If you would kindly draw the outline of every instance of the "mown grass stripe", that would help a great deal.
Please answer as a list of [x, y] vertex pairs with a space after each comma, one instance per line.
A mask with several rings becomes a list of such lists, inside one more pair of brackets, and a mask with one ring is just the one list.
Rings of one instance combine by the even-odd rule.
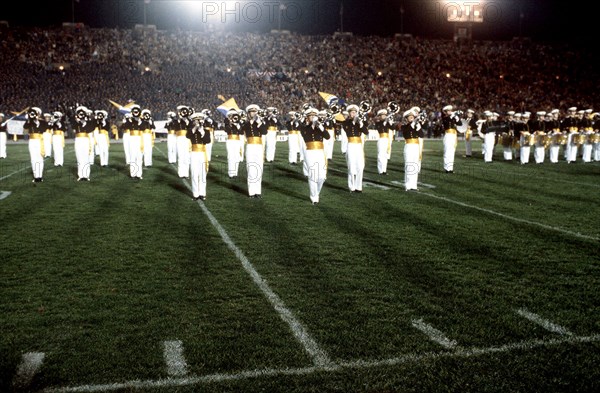
[[551, 332], [556, 333], [561, 335], [572, 336], [572, 333], [567, 330], [567, 329], [548, 320], [543, 318], [540, 316], [525, 309], [516, 310], [517, 314], [525, 318], [538, 325]]
[[447, 349], [453, 349], [457, 347], [457, 342], [449, 339], [445, 336], [443, 332], [426, 323], [421, 319], [416, 320], [412, 320], [412, 326], [419, 330], [425, 334], [433, 341]]
[[46, 354], [39, 352], [29, 352], [22, 355], [22, 359], [20, 364], [18, 366], [15, 376], [13, 380], [13, 386], [17, 389], [22, 389], [27, 388], [30, 384], [33, 378], [38, 371], [42, 364]]
[[[282, 319], [287, 323], [296, 339], [301, 343], [306, 351], [311, 357], [315, 365], [320, 366], [325, 366], [331, 363], [329, 356], [320, 347], [308, 332], [304, 325], [297, 319], [291, 310], [287, 308], [285, 304], [278, 295], [274, 292], [237, 245], [233, 241], [225, 230], [200, 199], [198, 204], [213, 226], [217, 231], [226, 245], [236, 256], [241, 263], [243, 267]], [[187, 188], [191, 190], [191, 185], [185, 178], [183, 181]], [[164, 156], [166, 155], [159, 149], [157, 149]]]
[[187, 364], [185, 359], [183, 355], [183, 346], [181, 340], [175, 340], [173, 341], [167, 341], [163, 342], [163, 354], [167, 368], [167, 372], [170, 376], [174, 376], [179, 377], [187, 375]]
[[299, 376], [317, 373], [341, 371], [347, 369], [358, 369], [358, 370], [412, 363], [422, 363], [433, 360], [442, 359], [467, 358], [502, 353], [509, 353], [514, 351], [531, 350], [542, 347], [551, 347], [566, 344], [592, 343], [600, 341], [600, 334], [590, 336], [575, 336], [553, 339], [542, 339], [528, 340], [504, 345], [481, 348], [457, 348], [451, 351], [415, 353], [392, 358], [376, 360], [357, 360], [337, 363], [326, 366], [318, 366], [299, 368], [267, 369], [250, 370], [236, 373], [223, 374], [221, 373], [195, 377], [161, 379], [157, 380], [135, 380], [118, 383], [50, 388], [45, 389], [44, 392], [53, 393], [100, 392], [105, 392], [117, 390], [170, 387], [177, 387], [251, 379], [295, 375]]

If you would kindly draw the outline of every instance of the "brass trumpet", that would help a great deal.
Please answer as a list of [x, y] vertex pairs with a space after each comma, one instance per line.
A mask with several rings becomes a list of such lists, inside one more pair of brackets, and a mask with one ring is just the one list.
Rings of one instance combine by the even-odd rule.
[[392, 115], [396, 114], [400, 111], [400, 107], [398, 103], [395, 101], [389, 101], [387, 105], [388, 114]]

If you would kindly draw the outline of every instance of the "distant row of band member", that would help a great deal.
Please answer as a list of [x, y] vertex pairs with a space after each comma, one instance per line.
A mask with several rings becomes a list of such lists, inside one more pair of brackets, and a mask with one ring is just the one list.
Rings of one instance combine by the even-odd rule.
[[[558, 163], [560, 146], [564, 147], [564, 157], [567, 162], [575, 162], [580, 155], [584, 162], [600, 161], [599, 115], [591, 110], [577, 111], [576, 107], [570, 107], [562, 120], [559, 111], [538, 112], [533, 116], [527, 112], [521, 114], [510, 111], [501, 119], [497, 113], [485, 111], [482, 119], [477, 119], [473, 110], [461, 111], [448, 104], [441, 110], [441, 123], [444, 130], [443, 166], [446, 173], [453, 173], [458, 134], [464, 134], [466, 157], [472, 157], [472, 141], [475, 133], [483, 140], [482, 151], [485, 162], [491, 162], [495, 146], [502, 146], [504, 160], [512, 160], [514, 155], [523, 165], [528, 163], [532, 148], [536, 164], [544, 162], [547, 148], [551, 162]], [[288, 161], [292, 166], [302, 162], [304, 175], [308, 178], [310, 201], [316, 206], [326, 177], [328, 160], [333, 158], [333, 141], [339, 139], [346, 159], [349, 192], [362, 193], [364, 166], [364, 143], [369, 133], [368, 115], [371, 111], [370, 105], [364, 101], [340, 109], [335, 102], [326, 110], [319, 110], [307, 104], [299, 111], [289, 112], [285, 126], [288, 131]], [[74, 128], [78, 181], [89, 181], [92, 166], [97, 155], [101, 166], [107, 166], [110, 140], [121, 134], [125, 158], [132, 179], [142, 179], [143, 168], [152, 166], [152, 153], [156, 128], [150, 111], [135, 104], [119, 126], [120, 131], [108, 122], [108, 113], [103, 110], [93, 111], [83, 106], [76, 107]], [[262, 109], [257, 105], [250, 105], [244, 110], [229, 108], [224, 124], [229, 178], [237, 177], [240, 163], [246, 161], [248, 196], [254, 198], [262, 198], [263, 161], [273, 162], [280, 123], [278, 110], [272, 107]], [[211, 159], [215, 125], [210, 110], [195, 111], [189, 106], [181, 105], [167, 115], [167, 156], [169, 163], [176, 164], [179, 177], [191, 180], [193, 199], [206, 200], [206, 177]], [[387, 175], [387, 164], [391, 156], [392, 142], [398, 132], [404, 139], [404, 182], [406, 191], [417, 191], [423, 153], [424, 140], [423, 125], [429, 120], [426, 112], [415, 106], [400, 115], [398, 105], [391, 101], [386, 109], [377, 110], [372, 127], [380, 134], [377, 143], [377, 167], [379, 175]], [[64, 130], [61, 112], [43, 115], [40, 108], [34, 107], [28, 113], [24, 128], [29, 135], [29, 146], [34, 182], [43, 181], [44, 158], [54, 153], [54, 166], [62, 166], [64, 162]], [[0, 158], [6, 158], [6, 121], [0, 126]]]

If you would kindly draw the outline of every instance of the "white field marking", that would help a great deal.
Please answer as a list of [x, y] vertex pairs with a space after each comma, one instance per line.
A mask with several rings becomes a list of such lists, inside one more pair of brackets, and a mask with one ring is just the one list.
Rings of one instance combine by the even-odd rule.
[[363, 181], [363, 185], [369, 187], [371, 187], [383, 190], [390, 190], [390, 187], [388, 187], [384, 185], [374, 183], [367, 181]]
[[559, 232], [567, 234], [578, 238], [597, 241], [600, 241], [600, 238], [571, 231], [558, 227], [556, 227], [537, 222], [519, 218], [507, 215], [491, 210], [472, 205], [462, 202], [453, 200], [445, 197], [423, 192], [417, 191], [419, 194], [459, 205], [465, 207], [477, 210], [501, 217], [513, 221], [518, 222], [540, 227], [545, 229]]
[[183, 355], [183, 349], [182, 342], [178, 340], [172, 341], [163, 341], [163, 354], [167, 367], [167, 371], [170, 376], [179, 377], [187, 375], [187, 364]]
[[[218, 232], [226, 245], [236, 256], [241, 263], [243, 267], [250, 276], [256, 285], [278, 313], [282, 320], [288, 324], [294, 336], [303, 346], [305, 350], [311, 357], [315, 365], [323, 367], [331, 364], [331, 360], [325, 351], [323, 351], [312, 337], [304, 326], [286, 306], [279, 296], [274, 292], [237, 245], [232, 240], [228, 234], [202, 201], [198, 199], [198, 204], [211, 223]], [[187, 180], [183, 180], [186, 187], [191, 190], [191, 186]], [[159, 149], [157, 149], [162, 155], [166, 157], [164, 153]]]
[[421, 319], [416, 320], [412, 320], [412, 326], [419, 330], [425, 334], [433, 341], [437, 343], [447, 349], [453, 349], [457, 347], [457, 341], [448, 339], [442, 332], [430, 325], [426, 323]]
[[45, 357], [45, 354], [40, 352], [29, 352], [22, 355], [22, 359], [17, 369], [16, 374], [13, 380], [13, 386], [18, 389], [23, 389], [29, 386], [33, 378], [41, 366]]
[[572, 336], [573, 334], [565, 328], [559, 325], [555, 324], [548, 320], [543, 318], [536, 314], [530, 312], [525, 309], [521, 308], [521, 309], [516, 310], [517, 314], [537, 324], [547, 330], [551, 332], [556, 333], [561, 335]]
[[2, 200], [6, 198], [11, 195], [12, 192], [8, 191], [0, 191], [0, 200]]
[[[555, 182], [574, 184], [592, 187], [599, 188], [600, 188], [600, 184], [596, 184], [581, 182], [577, 182], [560, 179], [550, 179], [546, 177], [542, 178], [545, 179], [554, 183]], [[521, 176], [533, 178], [540, 172], [533, 172], [530, 174], [524, 173], [510, 172], [506, 172], [499, 170], [495, 170], [496, 172], [501, 173], [507, 177], [514, 176]]]
[[0, 178], [0, 182], [1, 181], [10, 177], [14, 175], [30, 168], [32, 167], [30, 165], [19, 170], [13, 172], [7, 175]]
[[252, 379], [293, 375], [298, 376], [304, 376], [317, 373], [336, 372], [352, 369], [360, 370], [381, 367], [395, 366], [400, 364], [421, 363], [439, 359], [470, 358], [500, 353], [508, 353], [516, 351], [531, 350], [542, 347], [549, 347], [567, 344], [594, 343], [600, 341], [600, 334], [590, 336], [574, 336], [551, 339], [542, 339], [528, 340], [504, 345], [481, 348], [462, 348], [458, 347], [450, 351], [415, 353], [391, 358], [375, 360], [359, 360], [340, 362], [326, 366], [318, 366], [299, 368], [267, 369], [259, 369], [243, 371], [235, 373], [220, 373], [201, 376], [152, 380], [135, 380], [116, 383], [47, 388], [43, 392], [52, 393], [101, 392], [120, 390], [131, 390], [147, 388], [176, 387]]
[[[418, 185], [420, 185], [426, 188], [434, 189], [436, 186], [431, 184], [419, 182], [418, 181]], [[395, 180], [390, 182], [393, 184], [398, 185], [404, 187], [405, 185], [406, 184], [402, 181], [399, 181]]]

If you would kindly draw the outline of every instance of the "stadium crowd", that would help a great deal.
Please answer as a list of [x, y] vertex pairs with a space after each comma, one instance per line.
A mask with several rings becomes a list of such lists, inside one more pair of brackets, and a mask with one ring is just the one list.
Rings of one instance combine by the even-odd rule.
[[0, 111], [7, 112], [37, 105], [47, 111], [60, 110], [68, 114], [80, 103], [95, 109], [107, 109], [113, 119], [118, 113], [109, 103], [108, 99], [123, 103], [132, 100], [151, 110], [155, 119], [162, 119], [178, 105], [185, 104], [197, 108], [215, 108], [223, 101], [217, 96], [234, 97], [240, 105], [254, 104], [277, 107], [283, 113], [300, 108], [306, 101], [323, 108], [325, 104], [318, 96], [319, 91], [331, 92], [350, 104], [368, 100], [375, 111], [396, 100], [402, 109], [418, 106], [430, 112], [439, 112], [446, 103], [462, 109], [472, 108], [478, 113], [488, 110], [504, 113], [510, 110], [533, 111], [575, 106], [599, 108], [595, 91], [598, 71], [594, 68], [593, 52], [556, 43], [552, 44], [524, 40], [487, 42], [477, 41], [458, 44], [451, 40], [365, 36], [350, 37], [286, 35], [243, 33], [208, 33], [184, 31], [160, 31], [143, 33], [135, 30], [82, 28], [13, 28], [0, 30], [2, 77], [0, 81]]

